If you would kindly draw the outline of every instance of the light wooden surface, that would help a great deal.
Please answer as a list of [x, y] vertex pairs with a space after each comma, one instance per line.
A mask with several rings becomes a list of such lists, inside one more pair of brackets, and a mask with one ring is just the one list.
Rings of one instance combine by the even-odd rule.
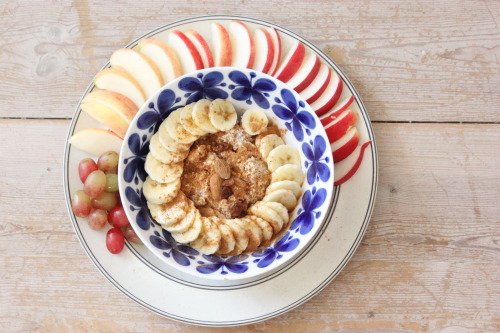
[[121, 294], [97, 271], [80, 246], [68, 218], [63, 195], [62, 162], [66, 133], [76, 104], [92, 77], [106, 62], [112, 51], [156, 27], [186, 17], [210, 14], [238, 14], [267, 20], [293, 30], [325, 50], [343, 69], [358, 89], [374, 122], [380, 165], [379, 191], [373, 217], [361, 246], [343, 272], [322, 292], [304, 305], [275, 319], [244, 327], [224, 329], [233, 332], [500, 332], [500, 56], [499, 1], [421, 1], [417, 2], [395, 1], [279, 1], [191, 1], [49, 2], [32, 0], [3, 2], [0, 6], [0, 205], [0, 331], [87, 332], [206, 332], [223, 330], [187, 326], [150, 313]]

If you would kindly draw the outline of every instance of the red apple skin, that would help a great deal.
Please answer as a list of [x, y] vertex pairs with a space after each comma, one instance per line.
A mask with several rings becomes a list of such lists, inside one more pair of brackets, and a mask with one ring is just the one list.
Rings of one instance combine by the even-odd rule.
[[354, 130], [355, 134], [346, 142], [341, 146], [335, 149], [333, 144], [331, 145], [332, 149], [332, 154], [334, 162], [334, 163], [338, 163], [346, 158], [355, 150], [358, 145], [359, 141], [359, 134], [355, 128], [352, 128], [350, 131]]
[[206, 41], [197, 31], [192, 30], [188, 30], [184, 33], [188, 33], [190, 34], [199, 41], [202, 46], [203, 49], [207, 56], [208, 65], [207, 69], [208, 68], [214, 67], [214, 62], [211, 50]]
[[213, 23], [217, 30], [217, 33], [220, 34], [221, 44], [220, 56], [219, 63], [216, 63], [215, 66], [221, 66], [219, 67], [227, 66], [231, 66], [232, 60], [232, 46], [229, 34], [225, 27], [218, 23]]
[[244, 23], [240, 21], [232, 21], [235, 23], [239, 24], [244, 27], [245, 30], [248, 35], [250, 42], [250, 57], [246, 66], [246, 68], [252, 68], [255, 58], [255, 44], [253, 36], [248, 28], [245, 23]]
[[[276, 36], [277, 43], [277, 47], [275, 47], [274, 51], [276, 55], [277, 61], [275, 65], [272, 61], [271, 66], [269, 70], [269, 75], [274, 76], [279, 66], [279, 62], [281, 58], [281, 38], [279, 32], [273, 27], [269, 28], [269, 31], [272, 31], [274, 36]], [[274, 43], [273, 41], [273, 45], [274, 47]]]
[[328, 102], [320, 108], [316, 110], [314, 110], [318, 117], [319, 117], [325, 114], [333, 108], [339, 99], [343, 89], [343, 83], [342, 79], [339, 79], [339, 81], [336, 90], [334, 94]]
[[330, 142], [332, 143], [336, 141], [346, 134], [350, 127], [356, 123], [357, 119], [357, 112], [350, 110], [346, 110], [336, 119], [327, 127], [325, 128], [325, 132], [326, 132]]
[[309, 86], [309, 85], [314, 79], [317, 75], [320, 69], [321, 64], [320, 60], [318, 56], [316, 56], [316, 60], [314, 65], [307, 77], [297, 86], [293, 89], [298, 93], [301, 92]]
[[354, 96], [350, 96], [342, 105], [337, 106], [329, 112], [320, 117], [320, 120], [323, 126], [326, 126], [333, 121], [344, 111], [351, 105], [354, 100]]
[[325, 81], [319, 90], [312, 96], [308, 99], [305, 101], [309, 104], [311, 104], [317, 100], [323, 93], [326, 89], [330, 81], [332, 73], [331, 71], [328, 71], [328, 75]]
[[170, 33], [177, 35], [183, 42], [187, 47], [190, 53], [193, 58], [197, 70], [202, 69], [204, 68], [203, 62], [199, 53], [195, 46], [183, 32], [176, 30], [175, 30]]
[[[273, 62], [275, 50], [274, 49], [274, 45], [271, 34], [266, 30], [263, 28], [258, 28], [257, 30], [263, 33], [266, 39], [266, 43], [268, 48], [268, 50], [265, 63], [261, 71], [264, 73], [268, 74], [268, 73], [271, 68]], [[255, 41], [256, 40], [254, 36], [254, 43]], [[256, 44], [255, 47], [259, 47]], [[255, 58], [254, 61], [255, 63]]]
[[305, 47], [302, 43], [298, 43], [298, 45], [296, 49], [286, 65], [284, 66], [282, 72], [276, 77], [280, 80], [285, 83], [289, 81], [296, 73], [300, 67], [305, 56]]
[[334, 182], [334, 186], [338, 186], [344, 183], [350, 179], [357, 171], [362, 162], [365, 150], [370, 145], [372, 141], [366, 141], [361, 147], [360, 153], [359, 156], [353, 166], [346, 174], [336, 181]]

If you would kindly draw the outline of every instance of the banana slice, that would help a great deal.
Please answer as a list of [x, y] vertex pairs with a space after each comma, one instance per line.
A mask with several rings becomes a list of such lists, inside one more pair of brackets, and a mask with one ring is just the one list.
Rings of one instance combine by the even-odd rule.
[[301, 158], [299, 153], [296, 148], [289, 145], [282, 145], [277, 147], [270, 151], [266, 159], [268, 165], [268, 169], [272, 172], [276, 170], [280, 166], [288, 164], [292, 164], [296, 165], [300, 167], [301, 165]]
[[202, 253], [202, 254], [209, 255], [213, 254], [218, 251], [221, 243], [221, 233], [218, 228], [215, 222], [213, 222], [213, 218], [202, 217], [203, 231], [198, 238], [194, 241], [190, 243], [190, 246]]
[[257, 147], [259, 146], [262, 139], [263, 138], [269, 135], [273, 134], [279, 136], [281, 136], [281, 133], [279, 129], [275, 124], [264, 129], [260, 134], [255, 137], [255, 144]]
[[225, 224], [224, 220], [217, 218], [218, 219], [214, 219], [221, 233], [221, 244], [218, 251], [217, 250], [217, 254], [221, 254], [223, 255], [228, 253], [234, 250], [236, 242], [235, 239], [234, 235], [230, 227]]
[[169, 183], [160, 183], [154, 180], [148, 176], [145, 181], [143, 185], [143, 193], [148, 202], [155, 204], [164, 204], [169, 202], [173, 200], [178, 194], [180, 190], [181, 182], [180, 177]]
[[185, 144], [177, 142], [170, 136], [166, 128], [166, 121], [163, 121], [159, 128], [158, 132], [159, 136], [159, 140], [163, 147], [168, 150], [175, 153], [176, 152], [188, 151], [191, 145], [189, 144]]
[[212, 124], [209, 117], [209, 113], [211, 101], [207, 99], [202, 99], [195, 103], [193, 108], [192, 115], [193, 120], [195, 125], [204, 131], [208, 133], [215, 133], [218, 131]]
[[285, 206], [284, 207], [281, 203], [275, 202], [264, 202], [265, 205], [278, 213], [283, 220], [285, 226], [289, 221], [289, 215], [288, 211]]
[[168, 116], [164, 122], [166, 123], [166, 129], [169, 135], [177, 142], [186, 144], [190, 144], [197, 140], [198, 136], [193, 135], [186, 130], [182, 125], [180, 121], [180, 115], [183, 109], [177, 109]]
[[280, 181], [273, 183], [271, 183], [266, 190], [266, 195], [277, 190], [282, 189], [290, 190], [294, 194], [297, 199], [300, 197], [302, 191], [301, 188], [297, 182], [289, 180], [282, 180], [284, 181]]
[[181, 233], [185, 232], [190, 229], [193, 224], [194, 224], [197, 210], [192, 201], [188, 201], [190, 202], [189, 206], [189, 210], [185, 216], [179, 222], [172, 225], [167, 226], [163, 227], [168, 231], [172, 233]]
[[168, 150], [160, 143], [159, 138], [159, 134], [157, 133], [151, 137], [149, 148], [150, 148], [150, 153], [159, 161], [163, 163], [168, 164], [180, 162], [184, 160], [188, 155], [190, 151], [181, 151], [173, 152]]
[[249, 215], [245, 217], [244, 216], [243, 220], [248, 219], [252, 220], [253, 222], [257, 224], [262, 231], [262, 243], [264, 243], [270, 241], [274, 235], [272, 226], [266, 221], [259, 217], [253, 215]]
[[282, 138], [275, 134], [270, 134], [261, 139], [258, 146], [257, 146], [261, 155], [264, 159], [266, 159], [271, 151], [277, 147], [285, 144]]
[[201, 216], [198, 210], [196, 209], [195, 211], [195, 215], [193, 223], [189, 229], [184, 232], [180, 233], [174, 232], [171, 233], [172, 236], [177, 242], [182, 243], [188, 243], [193, 241], [197, 239], [202, 231], [202, 225]]
[[168, 203], [159, 205], [158, 204], [154, 204], [148, 201], [147, 204], [153, 218], [159, 223], [163, 226], [170, 226], [175, 224], [182, 220], [186, 215], [189, 210], [189, 200], [181, 190], [179, 193], [173, 200]]
[[242, 228], [246, 230], [247, 234], [249, 237], [249, 242], [246, 249], [245, 248], [245, 252], [252, 252], [256, 250], [260, 245], [262, 241], [263, 236], [262, 233], [263, 233], [256, 223], [251, 220], [236, 219], [235, 222], [241, 226]]
[[235, 240], [235, 246], [234, 250], [226, 254], [228, 256], [233, 256], [241, 254], [245, 251], [248, 246], [249, 240], [249, 236], [246, 231], [241, 225], [237, 223], [237, 219], [227, 219], [223, 222], [232, 230]]
[[193, 111], [195, 103], [191, 103], [183, 108], [180, 114], [180, 122], [186, 131], [195, 136], [200, 137], [208, 133], [208, 132], [197, 126], [193, 119]]
[[248, 212], [252, 215], [254, 215], [263, 219], [269, 223], [272, 226], [274, 233], [278, 233], [282, 228], [284, 221], [282, 217], [274, 210], [268, 206], [266, 202], [259, 201], [249, 208]]
[[152, 154], [148, 153], [146, 157], [145, 166], [145, 170], [150, 177], [154, 180], [160, 183], [168, 183], [180, 178], [183, 172], [183, 162], [180, 162], [168, 164], [163, 163], [157, 160]]
[[301, 187], [303, 183], [305, 176], [301, 168], [294, 164], [287, 164], [282, 166], [281, 166], [275, 170], [272, 174], [272, 178], [271, 183], [273, 183], [285, 180], [289, 180], [297, 182]]
[[296, 206], [297, 204], [297, 200], [295, 196], [292, 191], [284, 189], [280, 189], [275, 191], [274, 191], [264, 196], [263, 201], [270, 202], [276, 202], [281, 204], [286, 207], [287, 210], [289, 211], [293, 210]]
[[268, 119], [266, 115], [263, 111], [255, 109], [250, 109], [245, 111], [242, 117], [241, 122], [243, 128], [247, 133], [251, 135], [255, 135], [259, 134], [264, 131], [267, 127], [268, 123]]
[[210, 103], [209, 114], [209, 118], [211, 123], [217, 130], [222, 131], [227, 131], [234, 127], [237, 121], [237, 114], [235, 109], [231, 102], [224, 99], [215, 99]]

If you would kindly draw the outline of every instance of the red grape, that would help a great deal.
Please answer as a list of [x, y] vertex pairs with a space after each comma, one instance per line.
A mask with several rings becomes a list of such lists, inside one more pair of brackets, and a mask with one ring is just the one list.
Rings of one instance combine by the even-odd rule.
[[82, 190], [78, 190], [73, 194], [72, 201], [72, 209], [74, 213], [77, 217], [87, 217], [89, 214], [91, 210], [91, 200], [89, 196], [85, 194]]
[[96, 170], [98, 170], [98, 167], [94, 160], [90, 158], [86, 158], [82, 160], [81, 160], [78, 166], [78, 170], [80, 179], [84, 184], [89, 174]]
[[125, 237], [131, 242], [140, 244], [141, 242], [141, 241], [134, 230], [130, 224], [126, 226], [124, 230]]
[[129, 223], [128, 219], [123, 208], [123, 206], [116, 206], [109, 211], [108, 216], [108, 222], [114, 227], [119, 228], [127, 226]]
[[99, 169], [105, 172], [110, 171], [116, 168], [118, 164], [119, 157], [117, 153], [113, 151], [108, 151], [101, 155], [98, 159], [98, 160], [97, 164]]
[[106, 235], [106, 246], [109, 251], [113, 254], [117, 254], [121, 252], [124, 246], [124, 235], [121, 229], [117, 228], [113, 228], [109, 230], [108, 231]]
[[118, 191], [118, 178], [117, 174], [111, 173], [107, 174], [106, 175], [106, 186], [105, 191], [110, 192], [114, 192]]
[[89, 174], [84, 184], [83, 190], [86, 194], [92, 198], [97, 198], [101, 196], [105, 189], [106, 185], [106, 176], [102, 170], [96, 170]]
[[108, 211], [112, 209], [114, 207], [118, 205], [118, 201], [117, 197], [114, 193], [104, 192], [101, 196], [95, 199], [92, 199], [92, 207], [98, 209], [102, 209]]
[[91, 229], [97, 230], [101, 229], [106, 225], [107, 221], [107, 212], [104, 210], [100, 209], [96, 209], [91, 212], [88, 217], [88, 222]]

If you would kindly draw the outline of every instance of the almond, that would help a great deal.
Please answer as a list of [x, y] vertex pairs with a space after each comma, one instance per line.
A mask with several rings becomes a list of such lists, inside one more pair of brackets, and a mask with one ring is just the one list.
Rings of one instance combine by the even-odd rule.
[[213, 174], [210, 178], [210, 189], [211, 195], [214, 200], [219, 201], [222, 199], [222, 178], [217, 174]]
[[229, 179], [231, 176], [231, 170], [229, 165], [224, 161], [218, 158], [218, 159], [215, 160], [214, 167], [215, 172], [223, 179]]

